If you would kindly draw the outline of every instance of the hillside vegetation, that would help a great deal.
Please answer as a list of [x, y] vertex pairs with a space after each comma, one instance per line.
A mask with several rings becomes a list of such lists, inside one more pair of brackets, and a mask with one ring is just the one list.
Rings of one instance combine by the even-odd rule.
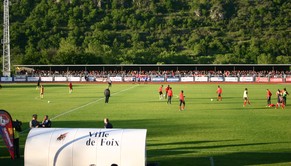
[[[136, 64], [171, 64], [175, 63], [214, 64], [248, 64], [291, 63], [291, 42], [290, 38], [291, 24], [291, 2], [283, 0], [199, 0], [193, 1], [183, 0], [63, 0], [11, 0], [10, 17], [11, 63], [16, 64]], [[3, 19], [3, 1], [1, 1], [1, 14]]]

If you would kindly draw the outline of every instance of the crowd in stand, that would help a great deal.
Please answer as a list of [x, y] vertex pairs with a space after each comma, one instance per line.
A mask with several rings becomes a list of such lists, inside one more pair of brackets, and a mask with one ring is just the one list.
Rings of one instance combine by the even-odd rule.
[[157, 70], [149, 71], [144, 71], [146, 70], [138, 71], [127, 71], [123, 70], [119, 71], [114, 70], [114, 71], [108, 70], [110, 71], [100, 71], [96, 70], [88, 71], [81, 70], [83, 71], [60, 71], [38, 70], [34, 70], [30, 71], [22, 70], [18, 72], [17, 71], [16, 75], [24, 75], [32, 77], [40, 77], [38, 76], [45, 77], [105, 77], [103, 78], [110, 76], [110, 77], [121, 76], [134, 76], [136, 77], [141, 75], [146, 76], [168, 76], [179, 77], [196, 76], [200, 77], [205, 76], [213, 76], [236, 77], [262, 77], [279, 78], [283, 78], [291, 75], [291, 71], [270, 71], [264, 70], [260, 71], [246, 70], [241, 70], [229, 71], [227, 70], [223, 71], [191, 70], [187, 71], [185, 70], [181, 71], [175, 70], [177, 71], [168, 71], [170, 70], [162, 71], [155, 71]]

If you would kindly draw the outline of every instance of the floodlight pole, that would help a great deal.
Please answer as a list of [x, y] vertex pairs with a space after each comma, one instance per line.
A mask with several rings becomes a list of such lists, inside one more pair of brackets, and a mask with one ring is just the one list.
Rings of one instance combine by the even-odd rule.
[[10, 43], [9, 26], [9, 0], [4, 0], [4, 6], [3, 29], [3, 38], [2, 42], [3, 46], [3, 76], [8, 76], [9, 78], [11, 74], [10, 61]]

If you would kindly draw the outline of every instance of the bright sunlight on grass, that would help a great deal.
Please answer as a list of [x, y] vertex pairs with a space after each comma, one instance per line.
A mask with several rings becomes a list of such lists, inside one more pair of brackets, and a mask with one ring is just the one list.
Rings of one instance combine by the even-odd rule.
[[[286, 88], [291, 91], [291, 86], [287, 84], [221, 84], [223, 91], [221, 102], [216, 101], [216, 94], [217, 84], [168, 84], [173, 88], [174, 96], [172, 104], [167, 104], [165, 100], [159, 100], [158, 89], [161, 84], [114, 84], [111, 88], [111, 97], [108, 104], [104, 103], [103, 92], [108, 84], [74, 84], [73, 94], [69, 94], [67, 83], [62, 84], [44, 84], [45, 90], [44, 99], [40, 99], [39, 93], [34, 84], [2, 84], [3, 88], [0, 91], [0, 108], [9, 112], [13, 118], [23, 121], [23, 132], [20, 139], [22, 158], [14, 161], [10, 159], [9, 154], [1, 139], [0, 144], [0, 165], [24, 165], [23, 153], [26, 137], [29, 131], [28, 126], [32, 114], [38, 114], [40, 122], [43, 116], [48, 114], [51, 119], [53, 127], [80, 128], [103, 128], [103, 118], [108, 117], [115, 128], [147, 129], [147, 161], [157, 163], [161, 166], [169, 166], [212, 165], [273, 165], [291, 165], [291, 103], [290, 95], [285, 109], [278, 109], [266, 107], [266, 88], [273, 92], [272, 103], [276, 104], [276, 90]], [[182, 89], [184, 91], [186, 106], [184, 111], [179, 111], [179, 100], [177, 96]], [[248, 88], [251, 105], [243, 106], [243, 89]]]

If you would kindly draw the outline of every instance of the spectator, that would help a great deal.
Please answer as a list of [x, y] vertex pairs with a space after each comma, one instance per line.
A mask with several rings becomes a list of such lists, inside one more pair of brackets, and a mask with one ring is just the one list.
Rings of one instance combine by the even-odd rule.
[[108, 87], [109, 89], [112, 85], [112, 82], [110, 78], [108, 78]]
[[105, 118], [104, 121], [104, 128], [108, 129], [109, 128], [113, 128], [113, 125], [110, 123], [108, 118]]
[[22, 127], [22, 122], [17, 120], [16, 120], [14, 121], [13, 122], [14, 138], [13, 143], [14, 141], [14, 151], [16, 158], [20, 158], [19, 142], [19, 138], [20, 136], [19, 137], [20, 134], [18, 133], [22, 131], [21, 125]]
[[32, 120], [30, 121], [29, 126], [31, 128], [38, 128], [40, 124], [37, 120], [37, 114], [33, 114], [32, 116]]
[[41, 126], [47, 128], [51, 127], [51, 123], [52, 125], [50, 118], [49, 120], [48, 115], [45, 115], [43, 120]]

